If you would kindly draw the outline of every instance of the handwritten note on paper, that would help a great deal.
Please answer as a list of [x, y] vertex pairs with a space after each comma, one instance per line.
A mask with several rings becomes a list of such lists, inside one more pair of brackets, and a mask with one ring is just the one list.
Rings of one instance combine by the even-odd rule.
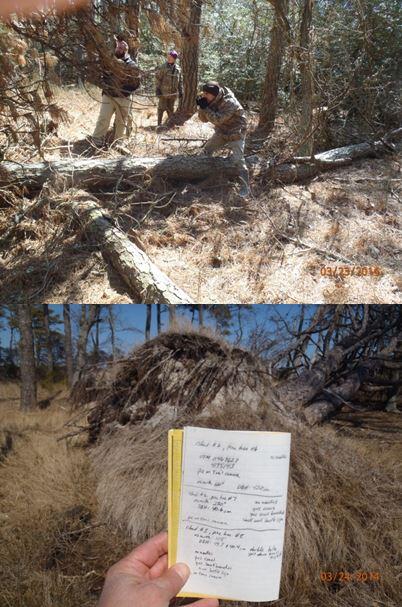
[[278, 599], [284, 535], [290, 448], [290, 433], [228, 431], [200, 428], [186, 427], [184, 431], [182, 481], [177, 561], [188, 563], [192, 573], [182, 592], [196, 593], [237, 600], [252, 601], [268, 601]]

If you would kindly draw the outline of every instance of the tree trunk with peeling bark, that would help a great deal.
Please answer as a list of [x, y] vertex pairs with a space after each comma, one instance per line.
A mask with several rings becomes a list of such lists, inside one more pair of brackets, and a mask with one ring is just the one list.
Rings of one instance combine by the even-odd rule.
[[289, 34], [283, 17], [287, 15], [288, 7], [288, 0], [275, 0], [275, 2], [271, 2], [275, 10], [274, 17], [274, 22], [271, 31], [268, 51], [266, 73], [264, 81], [261, 102], [261, 106], [258, 127], [264, 134], [268, 135], [273, 129], [277, 112], [279, 83], [284, 52], [288, 42]]
[[310, 155], [313, 153], [314, 143], [313, 107], [314, 87], [313, 65], [311, 45], [311, 31], [314, 0], [304, 0], [300, 31], [300, 54], [299, 65], [301, 80], [301, 107], [300, 130], [300, 138], [303, 142], [300, 148], [302, 154]]
[[133, 243], [122, 231], [115, 227], [107, 212], [101, 208], [96, 200], [84, 192], [77, 194], [73, 200], [63, 203], [63, 207], [69, 209], [72, 214], [76, 215], [83, 228], [83, 232], [101, 251], [104, 258], [114, 269], [126, 285], [130, 295], [137, 303], [164, 303], [179, 304], [192, 303], [192, 299], [152, 262], [145, 252]]
[[202, 7], [202, 0], [191, 0], [190, 4], [189, 18], [188, 22], [182, 30], [182, 47], [181, 64], [183, 72], [184, 95], [179, 104], [178, 114], [184, 118], [189, 118], [196, 112], [196, 99], [198, 84], [199, 50]]

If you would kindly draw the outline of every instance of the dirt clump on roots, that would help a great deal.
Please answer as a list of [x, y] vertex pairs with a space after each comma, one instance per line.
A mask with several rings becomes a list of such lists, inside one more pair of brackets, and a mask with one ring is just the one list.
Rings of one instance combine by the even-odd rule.
[[[301, 426], [296, 429], [292, 426], [292, 441], [287, 515], [280, 604], [287, 607], [361, 607], [369, 605], [385, 605], [395, 607], [399, 604], [398, 575], [398, 556], [402, 546], [397, 532], [398, 504], [398, 485], [394, 472], [372, 454], [371, 458], [359, 451], [350, 440], [336, 435], [330, 427], [309, 429]], [[145, 423], [113, 426], [101, 436], [91, 455], [92, 463], [97, 480], [97, 496], [101, 515], [109, 525], [130, 536], [134, 544], [140, 543], [167, 526], [167, 432], [170, 424], [166, 421], [155, 427]], [[177, 417], [174, 427], [193, 425], [233, 430], [290, 430], [285, 419], [272, 410], [263, 416], [233, 402], [207, 417], [194, 411]], [[377, 572], [380, 581], [343, 581], [325, 582], [320, 579], [320, 572], [347, 572], [356, 576], [357, 572]], [[250, 603], [222, 602], [222, 607], [235, 607]]]
[[110, 383], [114, 378], [118, 368], [118, 364], [105, 366], [93, 364], [85, 366], [80, 372], [70, 391], [70, 401], [74, 409], [78, 409], [82, 405], [101, 399], [107, 394]]
[[167, 421], [172, 424], [178, 415], [184, 415], [188, 412], [207, 414], [215, 409], [219, 409], [224, 403], [235, 399], [238, 404], [245, 406], [251, 410], [257, 409], [262, 398], [266, 398], [270, 392], [267, 371], [263, 364], [248, 351], [232, 346], [214, 337], [198, 332], [173, 332], [165, 333], [137, 348], [130, 357], [120, 364], [116, 377], [103, 398], [99, 399], [98, 403], [89, 416], [89, 436], [91, 442], [96, 441], [101, 433], [112, 428], [116, 425], [122, 426], [148, 422], [153, 426]]

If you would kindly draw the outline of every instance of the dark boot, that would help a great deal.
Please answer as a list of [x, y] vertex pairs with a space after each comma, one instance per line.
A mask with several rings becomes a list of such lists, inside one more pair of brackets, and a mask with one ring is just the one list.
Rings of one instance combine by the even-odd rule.
[[242, 169], [239, 173], [240, 190], [239, 193], [240, 196], [245, 198], [251, 194], [249, 183], [249, 174], [247, 169]]

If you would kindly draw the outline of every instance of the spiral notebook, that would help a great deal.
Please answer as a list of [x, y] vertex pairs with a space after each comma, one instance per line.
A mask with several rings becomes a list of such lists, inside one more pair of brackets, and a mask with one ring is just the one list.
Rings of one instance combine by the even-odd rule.
[[231, 431], [186, 426], [183, 430], [170, 430], [168, 436], [168, 501], [169, 567], [178, 561], [189, 564], [191, 575], [178, 597], [211, 597], [228, 600], [258, 602], [278, 600], [279, 593], [285, 525], [290, 452], [290, 433], [275, 432]]

